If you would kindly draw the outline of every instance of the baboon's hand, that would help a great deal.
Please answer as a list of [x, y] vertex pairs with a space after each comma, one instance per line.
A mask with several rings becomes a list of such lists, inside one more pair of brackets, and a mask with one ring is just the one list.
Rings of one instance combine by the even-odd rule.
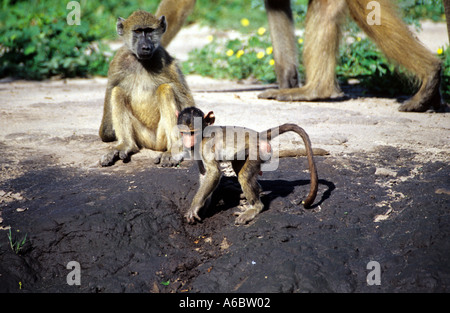
[[174, 167], [178, 165], [183, 161], [184, 157], [183, 153], [173, 155], [169, 152], [163, 152], [162, 154], [154, 159], [154, 164], [158, 164], [162, 167]]
[[190, 209], [185, 215], [187, 222], [191, 224], [195, 223], [197, 219], [197, 221], [201, 221], [201, 219], [198, 215], [198, 213], [199, 209]]
[[101, 157], [100, 162], [101, 166], [105, 167], [114, 165], [115, 162], [120, 159], [124, 161], [124, 162], [128, 162], [130, 159], [130, 154], [125, 151], [114, 149], [109, 152]]

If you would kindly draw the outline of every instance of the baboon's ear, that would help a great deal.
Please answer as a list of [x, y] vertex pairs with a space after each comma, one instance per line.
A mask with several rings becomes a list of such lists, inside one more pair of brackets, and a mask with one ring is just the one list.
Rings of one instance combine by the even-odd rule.
[[167, 28], [167, 24], [166, 19], [164, 15], [162, 15], [159, 19], [162, 32], [163, 33], [165, 32]]
[[214, 111], [211, 111], [206, 114], [205, 113], [204, 119], [207, 125], [213, 125], [215, 121], [215, 116], [213, 112]]
[[119, 36], [123, 36], [124, 31], [124, 27], [123, 22], [126, 20], [120, 17], [117, 19], [116, 28], [117, 33]]

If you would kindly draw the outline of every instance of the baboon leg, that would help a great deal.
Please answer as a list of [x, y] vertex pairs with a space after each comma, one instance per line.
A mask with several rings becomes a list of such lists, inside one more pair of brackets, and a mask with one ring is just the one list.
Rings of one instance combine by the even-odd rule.
[[[239, 174], [243, 166], [245, 165], [246, 161], [244, 160], [235, 160], [231, 162], [233, 170], [239, 178]], [[258, 196], [262, 191], [262, 189], [259, 183], [256, 180], [257, 191]], [[256, 178], [256, 175], [255, 176]]]
[[[238, 176], [240, 172], [246, 161], [244, 160], [235, 160], [231, 162], [232, 167], [234, 172], [235, 172], [236, 176]], [[241, 193], [241, 197], [243, 194], [244, 193]]]
[[247, 160], [246, 162], [237, 175], [238, 175], [238, 180], [240, 184], [243, 191], [244, 195], [247, 200], [250, 207], [239, 215], [236, 219], [236, 224], [245, 224], [254, 219], [256, 215], [260, 213], [264, 207], [264, 206], [259, 197], [260, 187], [257, 181], [257, 175], [260, 170], [260, 161]]
[[183, 25], [186, 19], [192, 11], [195, 5], [196, 0], [162, 0], [157, 10], [156, 15], [157, 17], [164, 15], [166, 18], [168, 27], [166, 31], [161, 40], [161, 45], [166, 48], [179, 31]]
[[295, 40], [294, 26], [291, 8], [290, 4], [290, 0], [264, 0], [267, 13], [275, 63], [275, 70], [280, 88], [291, 88], [298, 87], [299, 83], [297, 46]]
[[450, 0], [443, 0], [445, 12], [447, 24], [447, 28], [449, 40], [450, 42]]
[[114, 87], [111, 92], [111, 96], [110, 100], [112, 117], [112, 125], [115, 130], [118, 141], [117, 145], [109, 152], [102, 157], [100, 162], [102, 166], [109, 166], [114, 164], [117, 159], [127, 160], [131, 154], [138, 152], [139, 148], [133, 137], [135, 132], [134, 129], [134, 124], [139, 123], [130, 111], [127, 105], [129, 99], [123, 90], [119, 87]]
[[210, 199], [214, 190], [215, 190], [220, 181], [221, 173], [219, 167], [212, 165], [214, 166], [207, 166], [205, 174], [200, 174], [200, 186], [192, 202], [191, 206], [189, 210], [185, 215], [186, 218], [189, 223], [193, 223], [196, 220], [202, 220], [198, 215], [201, 208], [209, 205]]
[[309, 2], [306, 19], [305, 36], [305, 43], [303, 55], [303, 62], [305, 67], [306, 81], [305, 86], [298, 88], [274, 90], [268, 90], [258, 95], [259, 98], [274, 99], [281, 101], [312, 101], [322, 99], [342, 97], [342, 93], [337, 82], [335, 75], [336, 62], [341, 34], [340, 27], [346, 9], [345, 0], [328, 1], [318, 0], [313, 0]]
[[172, 144], [173, 140], [172, 131], [177, 124], [176, 117], [176, 113], [177, 109], [173, 89], [169, 84], [163, 84], [159, 86], [156, 92], [156, 101], [159, 108], [160, 115], [160, 119], [157, 130], [157, 136], [155, 150], [162, 151], [170, 148]]
[[[180, 110], [177, 105], [175, 97], [175, 93], [171, 85], [167, 84], [163, 84], [156, 90], [156, 102], [159, 107], [160, 118], [156, 132], [156, 141], [154, 146], [152, 149], [159, 151], [164, 151], [159, 160], [154, 162], [159, 163], [163, 166], [172, 166], [177, 164], [181, 161], [180, 159], [182, 151], [181, 147], [179, 144], [179, 134], [177, 126], [177, 117], [176, 112]], [[173, 151], [174, 155], [171, 155]]]
[[410, 99], [400, 106], [400, 111], [414, 111], [421, 112], [429, 110], [440, 110], [441, 106], [441, 98], [439, 90], [440, 83], [441, 61], [437, 58], [414, 37], [403, 21], [395, 14], [396, 9], [388, 0], [380, 0], [376, 2], [380, 5], [379, 24], [371, 25], [367, 22], [368, 16], [373, 10], [370, 6], [367, 9], [367, 5], [370, 0], [364, 0], [352, 1], [348, 0], [347, 4], [350, 10], [351, 15], [360, 27], [378, 46], [382, 50], [386, 57], [405, 68], [413, 74], [421, 84], [419, 91]]

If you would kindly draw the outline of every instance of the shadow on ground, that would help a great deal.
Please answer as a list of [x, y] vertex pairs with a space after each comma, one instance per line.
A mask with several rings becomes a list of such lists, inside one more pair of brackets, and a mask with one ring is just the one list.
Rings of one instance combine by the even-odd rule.
[[[18, 254], [13, 253], [5, 230], [0, 231], [0, 291], [68, 292], [337, 292], [450, 291], [450, 258], [449, 165], [441, 162], [413, 163], [413, 152], [386, 147], [371, 155], [351, 155], [343, 157], [316, 157], [320, 183], [315, 207], [307, 211], [299, 204], [309, 190], [309, 176], [305, 159], [281, 159], [278, 171], [264, 173], [260, 182], [264, 191], [262, 199], [267, 208], [248, 226], [235, 226], [233, 213], [239, 203], [240, 191], [236, 179], [224, 177], [214, 196], [212, 209], [204, 214], [203, 223], [188, 225], [183, 218], [198, 185], [196, 167], [189, 163], [178, 169], [140, 167], [133, 171], [124, 170], [60, 168], [48, 160], [20, 165], [26, 169], [25, 174], [0, 182], [0, 190], [21, 194], [18, 199], [0, 203], [4, 225], [11, 225], [13, 243], [19, 241], [27, 233], [27, 240]], [[365, 280], [369, 272], [366, 268], [368, 261], [378, 261], [381, 266], [381, 286], [369, 286]], [[65, 268], [70, 261], [77, 261], [81, 266], [81, 285], [68, 286], [66, 279], [71, 269]], [[393, 168], [395, 174], [380, 175], [377, 168]], [[128, 163], [115, 165], [126, 169], [134, 163]]]

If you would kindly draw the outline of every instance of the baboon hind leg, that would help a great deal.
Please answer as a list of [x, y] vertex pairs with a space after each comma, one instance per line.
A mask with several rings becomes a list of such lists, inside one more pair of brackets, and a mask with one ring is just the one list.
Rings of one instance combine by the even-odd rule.
[[163, 152], [159, 158], [155, 159], [155, 163], [159, 163], [162, 167], [170, 166], [174, 166], [180, 163], [183, 158], [183, 150], [181, 146], [181, 141], [179, 137], [179, 132], [177, 126], [177, 111], [181, 111], [181, 106], [177, 104], [177, 102], [173, 88], [170, 84], [163, 84], [158, 87], [156, 94], [156, 102], [159, 107], [160, 119], [156, 131], [156, 141], [152, 149]]
[[129, 100], [125, 92], [119, 87], [114, 87], [111, 92], [111, 102], [112, 124], [115, 131], [118, 142], [115, 147], [101, 158], [100, 162], [102, 166], [111, 166], [119, 159], [128, 160], [131, 154], [138, 152], [139, 148], [134, 138], [134, 125], [137, 121], [129, 109], [127, 104]]
[[343, 17], [346, 11], [345, 0], [327, 1], [313, 0], [309, 2], [306, 19], [305, 38], [305, 43], [303, 55], [303, 61], [305, 68], [306, 80], [306, 84], [299, 88], [283, 89], [275, 90], [277, 89], [268, 90], [258, 95], [259, 98], [270, 99], [275, 99], [281, 101], [312, 101], [316, 100], [341, 97], [343, 95], [340, 89], [335, 76], [336, 60], [341, 35], [340, 26]]
[[388, 59], [405, 68], [416, 77], [421, 84], [419, 91], [410, 99], [400, 106], [399, 111], [410, 111], [421, 112], [429, 110], [433, 110], [437, 111], [443, 109], [440, 92], [439, 90], [441, 77], [441, 62], [426, 48], [415, 38], [405, 24], [396, 14], [396, 9], [390, 1], [384, 0], [377, 1], [380, 9], [379, 19], [379, 23], [367, 23], [367, 17], [373, 9], [367, 6], [370, 0], [347, 0], [347, 4], [351, 15], [364, 32], [373, 40], [384, 53]]
[[298, 87], [299, 83], [297, 46], [295, 40], [294, 23], [290, 4], [290, 0], [264, 0], [269, 24], [271, 41], [272, 41], [276, 75], [280, 88], [291, 88]]
[[263, 210], [264, 206], [260, 199], [259, 195], [261, 188], [257, 180], [257, 175], [260, 170], [260, 161], [247, 160], [237, 174], [239, 182], [243, 191], [244, 195], [248, 202], [249, 206], [244, 212], [240, 213], [236, 219], [236, 224], [240, 225], [248, 223], [252, 220]]
[[450, 42], [450, 0], [443, 0], [447, 24], [447, 28], [449, 40]]

